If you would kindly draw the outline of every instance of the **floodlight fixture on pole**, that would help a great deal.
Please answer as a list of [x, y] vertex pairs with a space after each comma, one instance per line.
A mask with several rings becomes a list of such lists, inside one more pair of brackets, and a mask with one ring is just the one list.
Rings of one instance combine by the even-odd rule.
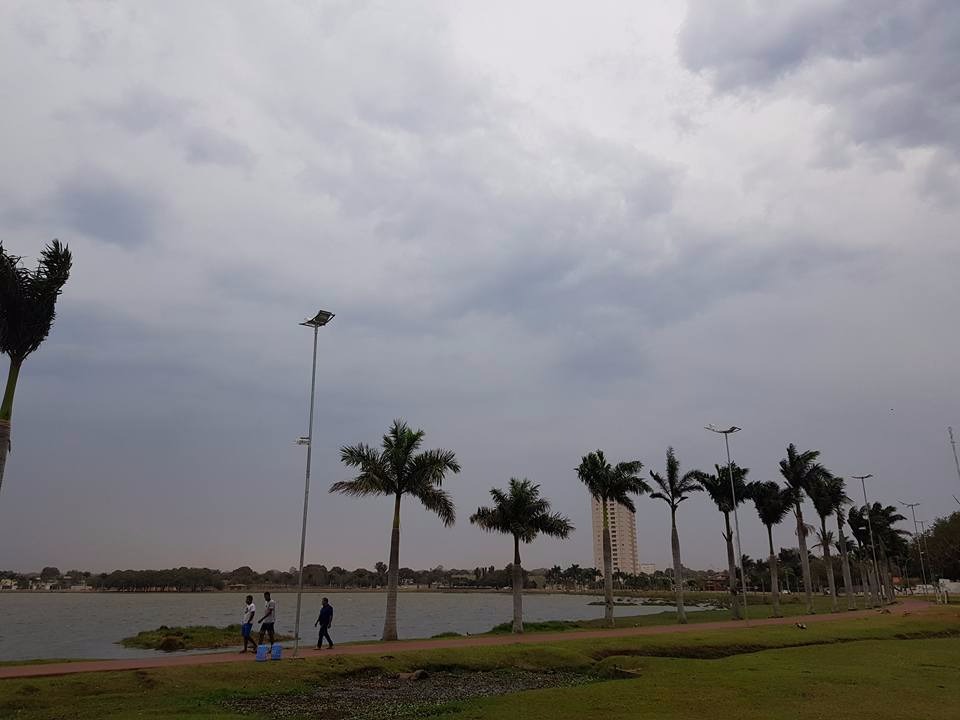
[[907, 503], [901, 500], [899, 501], [901, 504], [910, 508], [914, 525], [914, 538], [917, 545], [918, 552], [920, 559], [921, 572], [925, 588], [927, 584], [925, 570], [923, 555], [924, 555], [918, 531], [918, 524], [915, 512], [915, 508], [921, 504], [917, 503]]
[[307, 319], [300, 323], [300, 325], [309, 327], [318, 328], [327, 325], [335, 316], [335, 314], [323, 310], [319, 310], [314, 317]]
[[876, 583], [877, 583], [878, 597], [882, 587], [877, 560], [872, 526], [870, 508], [865, 488], [865, 480], [873, 477], [873, 473], [860, 476], [852, 475], [852, 478], [861, 480], [864, 498], [864, 507], [867, 519], [871, 548], [872, 558]]
[[314, 316], [303, 321], [300, 325], [313, 328], [313, 349], [309, 409], [309, 420], [308, 435], [299, 437], [296, 442], [297, 445], [305, 445], [307, 449], [301, 538], [295, 623], [295, 644], [293, 656], [297, 657], [300, 641], [300, 621], [303, 585], [303, 572], [305, 548], [305, 540], [309, 499], [313, 436], [318, 332], [319, 328], [325, 326], [335, 317], [333, 313], [320, 309]]
[[734, 425], [724, 429], [717, 428], [712, 423], [704, 427], [707, 430], [724, 436], [726, 450], [733, 511], [735, 520], [736, 542], [740, 568], [743, 593], [743, 601], [744, 619], [748, 621], [747, 602], [747, 592], [745, 570], [741, 545], [736, 496], [732, 464], [729, 446], [729, 435], [740, 431], [742, 429]]

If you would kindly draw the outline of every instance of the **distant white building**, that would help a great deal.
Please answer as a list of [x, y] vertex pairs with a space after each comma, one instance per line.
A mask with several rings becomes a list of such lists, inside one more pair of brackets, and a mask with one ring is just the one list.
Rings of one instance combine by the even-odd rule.
[[0, 579], [0, 591], [12, 591], [17, 590], [18, 586], [16, 581], [10, 578]]
[[[635, 513], [618, 503], [610, 501], [606, 505], [611, 539], [612, 561], [613, 573], [622, 572], [628, 574], [637, 574], [639, 570], [637, 547]], [[591, 499], [592, 512], [594, 567], [603, 573], [603, 506], [595, 499]]]
[[643, 574], [652, 575], [657, 571], [657, 566], [653, 563], [639, 563], [639, 572]]
[[960, 595], [960, 582], [943, 579], [939, 579], [939, 588], [941, 592], [946, 592], [952, 595]]

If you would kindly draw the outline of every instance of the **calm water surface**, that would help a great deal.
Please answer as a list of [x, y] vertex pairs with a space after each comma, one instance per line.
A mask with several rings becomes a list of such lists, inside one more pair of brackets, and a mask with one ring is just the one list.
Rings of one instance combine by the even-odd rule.
[[[158, 593], [154, 594], [102, 593], [36, 593], [0, 592], [0, 660], [51, 658], [115, 658], [153, 656], [155, 651], [128, 649], [116, 644], [122, 638], [163, 625], [226, 625], [240, 622], [245, 593]], [[512, 597], [508, 594], [401, 593], [398, 599], [399, 631], [402, 638], [429, 637], [443, 632], [480, 633], [512, 618]], [[335, 642], [378, 640], [382, 631], [385, 597], [382, 593], [329, 593], [336, 612], [331, 633]], [[589, 605], [597, 597], [566, 595], [525, 595], [523, 612], [527, 621], [602, 618], [603, 607]], [[273, 593], [278, 603], [277, 631], [293, 634], [296, 593]], [[304, 594], [301, 627], [305, 643], [315, 643], [313, 624], [319, 610], [321, 594]], [[639, 606], [615, 608], [619, 615], [636, 615], [663, 612], [669, 607]], [[263, 608], [262, 594], [255, 594], [259, 618]]]

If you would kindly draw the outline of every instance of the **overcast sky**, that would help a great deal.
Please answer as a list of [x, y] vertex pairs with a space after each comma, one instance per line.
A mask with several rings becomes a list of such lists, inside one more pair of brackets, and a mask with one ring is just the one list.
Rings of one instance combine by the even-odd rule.
[[[738, 424], [731, 450], [756, 480], [775, 479], [787, 443], [821, 450], [824, 463], [839, 475], [875, 473], [868, 490], [882, 502], [917, 501], [925, 521], [955, 509], [960, 490], [945, 428], [960, 425], [960, 282], [960, 5], [945, 1], [621, 2], [294, 2], [38, 3], [26, 0], [0, 7], [0, 235], [5, 247], [34, 261], [42, 245], [55, 236], [70, 243], [76, 262], [49, 339], [24, 367], [15, 404], [12, 451], [0, 500], [0, 569], [216, 566], [284, 569], [297, 563], [305, 454], [292, 440], [306, 432], [312, 333], [296, 323], [323, 307], [338, 315], [320, 334], [317, 422], [307, 560], [352, 568], [387, 559], [391, 503], [327, 495], [329, 483], [350, 477], [337, 460], [340, 445], [377, 441], [395, 416], [427, 431], [426, 446], [456, 450], [464, 470], [445, 484], [456, 499], [459, 522], [450, 530], [410, 502], [404, 505], [401, 564], [414, 567], [504, 565], [512, 559], [510, 540], [483, 534], [466, 521], [490, 489], [517, 475], [532, 478], [579, 529], [568, 542], [539, 540], [525, 551], [526, 566], [592, 564], [589, 503], [573, 469], [591, 448], [662, 471], [667, 445], [674, 445], [684, 469], [709, 468], [724, 457], [722, 439], [702, 429], [707, 422]], [[701, 495], [680, 506], [679, 527], [684, 563], [694, 567], [725, 567], [720, 513]], [[643, 498], [638, 505], [639, 557], [662, 566], [669, 562], [669, 513], [664, 503]], [[765, 555], [765, 533], [749, 505], [741, 511], [744, 553]], [[796, 543], [790, 522], [775, 531], [779, 544]]]

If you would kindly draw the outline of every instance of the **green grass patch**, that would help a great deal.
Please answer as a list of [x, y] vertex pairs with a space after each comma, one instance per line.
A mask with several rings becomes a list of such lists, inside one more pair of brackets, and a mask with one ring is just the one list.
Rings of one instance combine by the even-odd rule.
[[[559, 632], [592, 629], [603, 629], [609, 627], [602, 617], [584, 620], [566, 620], [524, 623], [524, 632]], [[661, 612], [642, 615], [615, 615], [613, 627], [620, 628], [641, 627], [667, 625], [677, 623], [675, 609], [665, 607]], [[732, 615], [730, 608], [714, 608], [687, 612], [688, 624], [723, 621], [731, 619]], [[759, 619], [773, 617], [773, 606], [765, 602], [759, 596], [748, 599], [747, 615], [749, 619]], [[787, 601], [780, 604], [780, 617], [792, 617], [806, 615], [806, 605], [796, 596], [787, 596]], [[831, 613], [832, 607], [830, 597], [813, 596], [815, 614]], [[697, 598], [688, 602], [688, 607], [695, 604], [717, 604], [717, 593], [699, 593]], [[503, 634], [510, 633], [512, 629], [512, 622], [506, 622], [493, 627], [487, 634]], [[643, 604], [663, 605], [658, 597], [653, 603], [647, 602]], [[845, 597], [840, 607], [845, 607]], [[864, 609], [862, 602], [857, 609]]]
[[[927, 713], [939, 718], [960, 704], [960, 613], [956, 607], [938, 607], [904, 617], [886, 614], [809, 624], [806, 631], [787, 625], [720, 630], [704, 628], [681, 633], [597, 639], [578, 638], [576, 633], [541, 643], [402, 651], [357, 656], [330, 656], [271, 663], [250, 662], [0, 681], [0, 717], [27, 720], [146, 717], [211, 718], [267, 717], [271, 715], [240, 715], [223, 703], [245, 697], [306, 694], [344, 679], [425, 669], [463, 673], [518, 670], [568, 672], [597, 681], [582, 685], [458, 702], [452, 707], [436, 708], [437, 716], [469, 720], [522, 717], [526, 720], [601, 717], [607, 720], [622, 718], [702, 718], [705, 710], [752, 719], [823, 717], [852, 708], [870, 718], [894, 718]], [[613, 682], [603, 678], [630, 677]]]
[[[569, 621], [560, 620], [556, 621], [530, 622], [524, 622], [524, 632], [560, 632], [571, 630], [583, 629], [588, 626], [585, 623], [592, 621]], [[499, 635], [512, 633], [513, 622], [505, 622], [493, 627], [487, 634]]]
[[713, 661], [659, 657], [609, 657], [609, 671], [627, 679], [471, 701], [436, 717], [463, 720], [489, 720], [520, 716], [526, 720], [579, 720], [586, 717], [608, 720], [626, 720], [640, 717], [655, 720], [700, 720], [705, 716], [741, 718], [745, 720], [798, 720], [856, 716], [875, 718], [944, 717], [960, 704], [960, 648], [954, 639], [929, 639], [906, 642], [888, 639], [774, 649], [760, 653], [740, 654]]
[[[129, 648], [148, 649], [168, 652], [185, 650], [216, 649], [242, 645], [241, 628], [239, 624], [224, 627], [208, 626], [160, 627], [154, 630], [142, 631], [135, 636], [122, 639], [119, 644]], [[279, 634], [275, 637], [278, 641], [291, 640], [292, 636]]]

